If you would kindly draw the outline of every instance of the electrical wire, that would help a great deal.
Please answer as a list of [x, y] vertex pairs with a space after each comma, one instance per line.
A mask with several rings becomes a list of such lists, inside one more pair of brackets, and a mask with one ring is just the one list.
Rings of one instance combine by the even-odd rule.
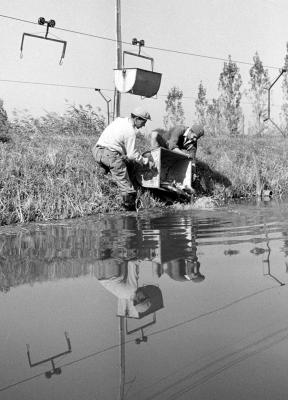
[[[170, 326], [150, 333], [149, 337], [161, 335], [165, 332], [176, 329], [181, 326], [190, 324], [196, 320], [201, 319], [224, 310], [233, 306], [241, 302], [263, 293], [267, 291], [270, 291], [278, 287], [278, 286], [273, 286], [262, 289], [256, 292], [235, 300], [231, 302], [219, 307], [186, 320], [181, 321], [175, 324]], [[94, 352], [72, 361], [64, 363], [58, 366], [62, 368], [68, 367], [91, 358], [98, 356], [107, 352], [113, 350], [120, 348], [122, 344], [115, 344], [98, 351]], [[16, 382], [10, 384], [6, 386], [0, 387], [0, 392], [2, 392], [17, 386], [26, 382], [31, 381], [41, 376], [45, 376], [45, 371], [44, 373], [40, 373]], [[125, 344], [129, 344], [134, 342], [134, 338], [129, 340], [125, 341]], [[286, 326], [285, 330], [288, 328]]]
[[[38, 85], [51, 86], [58, 87], [75, 88], [80, 89], [84, 89], [95, 90], [95, 87], [87, 86], [72, 85], [64, 84], [51, 83], [27, 81], [18, 80], [4, 79], [0, 79], [0, 82], [15, 83], [25, 84]], [[114, 92], [114, 89], [101, 89], [99, 90]]]
[[[145, 46], [146, 49], [154, 50], [182, 55], [184, 55], [201, 58], [219, 61], [223, 61], [226, 62], [230, 59], [220, 57], [212, 56], [190, 52], [164, 48], [160, 47], [150, 46]], [[83, 32], [65, 28], [57, 27], [52, 28], [57, 29], [64, 32], [67, 32], [94, 38], [105, 40], [117, 43], [117, 40], [112, 38], [107, 37]], [[31, 24], [38, 25], [38, 23], [31, 21], [2, 14], [0, 14], [0, 18], [5, 18], [13, 20], [20, 22], [30, 23]], [[254, 63], [238, 60], [230, 60], [238, 64], [248, 65], [253, 67]], [[279, 70], [279, 67], [275, 66], [264, 65], [263, 67], [270, 69], [275, 69]], [[121, 41], [122, 45], [123, 44], [133, 45], [129, 42]]]
[[[0, 82], [14, 83], [23, 84], [40, 85], [56, 87], [72, 88], [77, 89], [95, 90], [95, 87], [89, 86], [70, 85], [66, 84], [48, 83], [44, 82], [22, 81], [22, 80], [0, 79]], [[198, 98], [194, 96], [182, 96], [182, 100], [183, 99], [197, 100]], [[113, 89], [104, 88], [100, 88], [101, 91], [115, 92], [115, 90]], [[167, 94], [157, 94], [157, 97], [167, 97]], [[282, 105], [276, 104], [271, 104], [271, 107], [282, 107]], [[241, 104], [243, 104], [250, 105], [254, 103], [250, 102], [241, 102]], [[129, 95], [129, 93], [122, 93], [122, 95]], [[207, 99], [207, 101], [212, 100], [212, 97], [211, 99]]]
[[[208, 59], [227, 62], [229, 60], [225, 58], [211, 56], [189, 52], [158, 47], [150, 46], [145, 46], [145, 49], [149, 49], [153, 50], [166, 52]], [[96, 88], [87, 86], [71, 85], [41, 82], [25, 81], [4, 79], [0, 79], [0, 82], [18, 83], [23, 84], [39, 85], [72, 88], [93, 90]], [[98, 39], [107, 40], [113, 42], [117, 42], [117, 40], [103, 36], [97, 35], [59, 27], [53, 27], [58, 30], [90, 37]], [[38, 26], [38, 22], [35, 22], [24, 19], [6, 15], [0, 13], [0, 17], [16, 21], [21, 22], [32, 24]], [[239, 60], [230, 60], [238, 64], [251, 65], [255, 65], [252, 63]], [[198, 97], [184, 96], [183, 95], [182, 99], [192, 99], [196, 100]], [[267, 66], [266, 64], [265, 68], [274, 69], [280, 69], [275, 66]], [[104, 91], [115, 92], [115, 89], [100, 89]], [[167, 95], [162, 94], [158, 94], [159, 97], [167, 97]], [[122, 44], [126, 44], [131, 45], [129, 42], [121, 41]], [[252, 104], [250, 101], [241, 104]], [[282, 106], [276, 105], [272, 106], [280, 107]]]

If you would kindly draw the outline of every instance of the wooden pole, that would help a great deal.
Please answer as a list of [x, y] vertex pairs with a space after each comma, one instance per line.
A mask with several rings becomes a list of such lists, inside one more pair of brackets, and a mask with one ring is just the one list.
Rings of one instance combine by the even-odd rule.
[[[117, 58], [116, 65], [117, 69], [121, 69], [122, 67], [122, 48], [121, 27], [121, 0], [116, 0], [116, 30], [117, 50]], [[115, 88], [116, 92], [116, 117], [120, 117], [121, 107], [121, 93], [117, 90]]]

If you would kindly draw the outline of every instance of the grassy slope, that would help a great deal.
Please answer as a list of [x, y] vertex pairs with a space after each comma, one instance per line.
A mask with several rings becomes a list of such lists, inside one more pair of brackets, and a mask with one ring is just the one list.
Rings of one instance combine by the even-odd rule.
[[[267, 136], [261, 138], [251, 137], [236, 137], [228, 138], [224, 137], [214, 138], [203, 138], [198, 154], [198, 158], [208, 164], [210, 168], [226, 177], [230, 180], [231, 185], [228, 189], [228, 193], [234, 197], [238, 197], [242, 196], [247, 197], [259, 195], [261, 191], [267, 189], [271, 190], [275, 196], [288, 195], [288, 161], [287, 157], [288, 141], [279, 136]], [[223, 186], [217, 187], [217, 183], [214, 192], [223, 190]]]
[[[120, 198], [116, 184], [98, 168], [92, 157], [91, 146], [96, 142], [99, 131], [92, 132], [86, 125], [86, 131], [82, 125], [60, 129], [62, 122], [58, 120], [49, 125], [49, 121], [41, 124], [27, 121], [12, 125], [9, 134], [10, 142], [0, 142], [0, 225], [22, 222], [70, 218], [111, 211], [121, 211]], [[280, 137], [268, 137], [264, 138], [229, 138], [225, 137], [213, 138], [205, 137], [199, 142], [198, 157], [202, 181], [207, 190], [207, 194], [222, 197], [254, 196], [264, 188], [270, 188], [276, 196], [288, 193], [288, 178], [287, 141]], [[141, 203], [150, 207], [153, 202], [145, 200]], [[139, 147], [145, 148], [143, 141]]]

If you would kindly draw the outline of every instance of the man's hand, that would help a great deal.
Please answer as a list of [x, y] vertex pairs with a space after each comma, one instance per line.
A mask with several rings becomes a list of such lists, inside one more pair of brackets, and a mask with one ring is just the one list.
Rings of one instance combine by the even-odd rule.
[[149, 169], [153, 170], [154, 168], [154, 170], [157, 169], [155, 162], [153, 160], [149, 160], [148, 163]]
[[195, 182], [199, 177], [196, 170], [196, 166], [195, 162], [192, 162], [192, 182]]
[[121, 157], [122, 161], [124, 161], [126, 163], [130, 162], [129, 161], [129, 159], [127, 155], [122, 155]]
[[189, 160], [194, 161], [194, 158], [195, 160], [194, 154], [188, 153], [186, 155]]
[[149, 158], [148, 160], [147, 158], [147, 163], [145, 163], [145, 166], [146, 168], [151, 170], [156, 169], [156, 165], [154, 161], [152, 160], [154, 159]]

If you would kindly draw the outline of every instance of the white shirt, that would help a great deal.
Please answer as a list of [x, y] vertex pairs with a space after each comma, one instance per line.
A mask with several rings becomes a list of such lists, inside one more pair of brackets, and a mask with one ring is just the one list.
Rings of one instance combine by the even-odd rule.
[[134, 160], [143, 164], [147, 164], [148, 159], [141, 156], [139, 152], [135, 149], [136, 135], [138, 129], [133, 126], [133, 120], [127, 117], [125, 118], [118, 117], [109, 125], [105, 128], [100, 137], [96, 145], [102, 146], [112, 151], [117, 151], [122, 155], [126, 155], [130, 159]]
[[123, 276], [107, 279], [103, 279], [99, 280], [100, 284], [106, 289], [113, 294], [118, 297], [118, 305], [117, 316], [127, 316], [137, 318], [139, 318], [139, 313], [135, 307], [133, 301], [138, 285], [138, 276], [137, 267], [136, 263], [128, 261], [128, 270], [127, 281], [123, 283]]

